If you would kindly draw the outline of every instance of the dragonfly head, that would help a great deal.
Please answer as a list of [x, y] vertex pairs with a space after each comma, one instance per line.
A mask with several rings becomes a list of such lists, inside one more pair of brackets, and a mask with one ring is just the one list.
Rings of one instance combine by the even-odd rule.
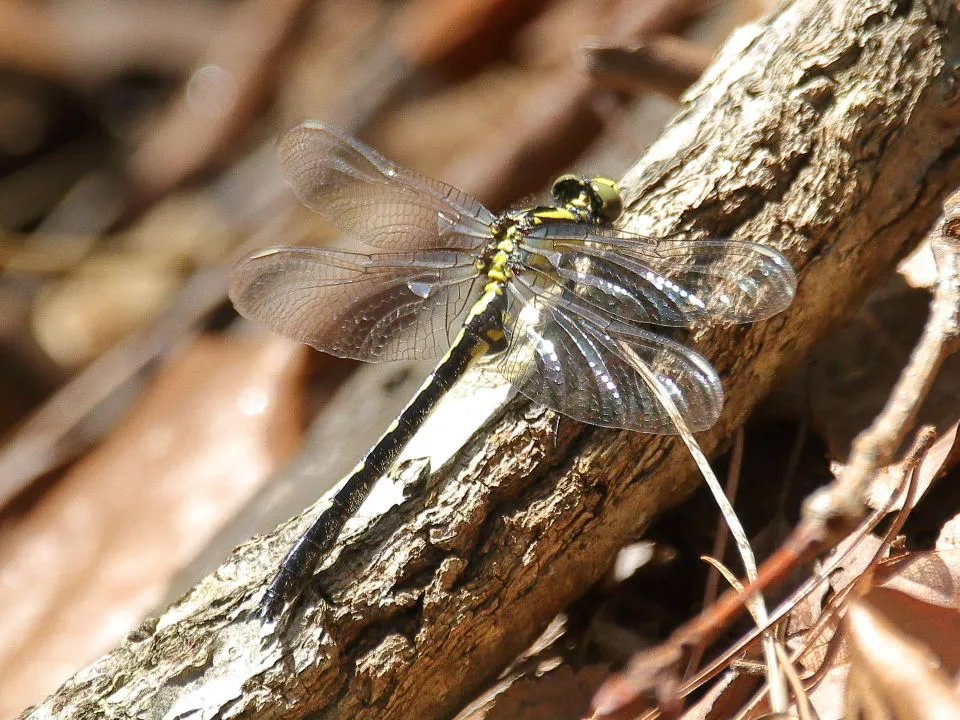
[[621, 213], [623, 206], [618, 184], [614, 181], [603, 177], [596, 177], [588, 179], [570, 174], [559, 177], [553, 184], [552, 194], [558, 205], [574, 205], [582, 207], [588, 207], [599, 220], [611, 222], [617, 219]]

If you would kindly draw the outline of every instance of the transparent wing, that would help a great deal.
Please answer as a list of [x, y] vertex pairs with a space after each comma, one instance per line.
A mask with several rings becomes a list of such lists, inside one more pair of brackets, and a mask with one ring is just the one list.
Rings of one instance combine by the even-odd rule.
[[[714, 323], [743, 323], [767, 318], [785, 309], [795, 296], [796, 278], [789, 262], [777, 251], [755, 243], [720, 240], [685, 241], [681, 240], [657, 241], [617, 230], [588, 226], [548, 223], [533, 230], [525, 240], [531, 251], [546, 258], [552, 272], [560, 281], [577, 287], [577, 295], [596, 308], [625, 321], [685, 327]], [[526, 264], [529, 269], [543, 272], [544, 263], [531, 256]]]
[[456, 249], [470, 250], [478, 248], [491, 237], [489, 226], [496, 217], [480, 203], [462, 191], [395, 165], [368, 146], [330, 126], [314, 122], [306, 122], [287, 131], [279, 141], [278, 150], [281, 169], [300, 200], [342, 231], [369, 245], [389, 250]]
[[658, 434], [675, 434], [675, 426], [660, 402], [617, 344], [623, 342], [643, 361], [669, 393], [683, 418], [694, 432], [707, 429], [715, 423], [724, 404], [721, 382], [710, 364], [700, 354], [668, 338], [606, 317], [568, 290], [548, 281], [537, 287], [537, 276], [518, 276], [510, 285], [509, 348], [495, 365], [502, 375], [531, 400], [586, 423]]
[[442, 251], [366, 255], [318, 248], [276, 248], [260, 251], [238, 261], [231, 274], [229, 295], [238, 311], [246, 317], [262, 323], [277, 332], [337, 356], [369, 361], [442, 357], [466, 314], [477, 275], [473, 257], [465, 253]]

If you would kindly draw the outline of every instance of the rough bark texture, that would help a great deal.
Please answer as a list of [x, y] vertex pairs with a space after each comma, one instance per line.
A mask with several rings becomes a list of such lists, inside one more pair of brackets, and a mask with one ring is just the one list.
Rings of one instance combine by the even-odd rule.
[[[335, 605], [313, 603], [298, 616], [283, 646], [260, 647], [257, 622], [248, 618], [279, 558], [306, 520], [296, 519], [271, 536], [240, 546], [224, 565], [155, 621], [146, 624], [114, 652], [82, 671], [25, 717], [249, 718], [440, 718], [450, 716], [479, 684], [526, 646], [554, 615], [602, 575], [619, 547], [663, 507], [680, 499], [696, 481], [685, 449], [674, 439], [600, 430], [563, 421], [555, 446], [551, 415], [514, 403], [432, 480], [429, 491], [418, 493], [351, 542], [321, 577]], [[801, 0], [733, 36], [680, 114], [624, 181], [631, 229], [651, 233], [679, 230], [761, 240], [781, 248], [796, 265], [801, 280], [797, 300], [788, 312], [758, 326], [714, 329], [696, 339], [723, 375], [729, 400], [720, 423], [700, 439], [708, 451], [726, 438], [783, 373], [800, 363], [816, 339], [845, 316], [936, 215], [942, 195], [960, 183], [956, 66], [960, 57], [960, 27], [951, 3], [868, 0]]]

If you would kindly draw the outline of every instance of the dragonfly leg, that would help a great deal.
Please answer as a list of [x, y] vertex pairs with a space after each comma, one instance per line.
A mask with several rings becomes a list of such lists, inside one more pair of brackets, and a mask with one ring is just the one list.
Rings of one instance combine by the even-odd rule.
[[554, 411], [553, 436], [553, 449], [556, 450], [558, 446], [560, 437], [560, 428], [561, 414]]

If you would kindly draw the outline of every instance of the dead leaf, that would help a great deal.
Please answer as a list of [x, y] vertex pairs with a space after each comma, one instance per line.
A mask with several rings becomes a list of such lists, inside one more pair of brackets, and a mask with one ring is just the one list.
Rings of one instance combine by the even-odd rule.
[[848, 684], [849, 666], [845, 663], [834, 665], [828, 669], [823, 677], [808, 694], [811, 704], [821, 720], [832, 720], [844, 717], [844, 702]]
[[587, 666], [577, 670], [566, 664], [560, 664], [543, 671], [516, 679], [506, 687], [494, 698], [485, 698], [483, 703], [475, 704], [471, 709], [457, 716], [457, 720], [579, 720], [587, 714], [592, 695], [610, 672], [607, 664]]
[[899, 591], [931, 605], [960, 611], [960, 549], [953, 549], [911, 553], [882, 563], [877, 579], [878, 584], [885, 588]]
[[[792, 380], [792, 392], [801, 397], [807, 397], [814, 427], [828, 445], [830, 457], [839, 461], [845, 461], [853, 439], [872, 422], [885, 403], [929, 317], [930, 296], [928, 292], [909, 287], [903, 278], [897, 275], [872, 295], [858, 314], [819, 344], [815, 350], [809, 368]], [[955, 355], [945, 360], [914, 424], [914, 428], [928, 423], [938, 427], [948, 427], [957, 420], [960, 395], [960, 356]], [[914, 431], [908, 430], [904, 436], [911, 437]]]
[[942, 667], [951, 674], [960, 670], [960, 581], [960, 550], [942, 552], [936, 551], [912, 553], [881, 564], [876, 577], [877, 585], [864, 597], [872, 606], [883, 614], [887, 621], [899, 631], [921, 642], [939, 657]]
[[203, 548], [213, 533], [242, 505], [291, 451], [300, 435], [295, 388], [303, 353], [297, 344], [275, 338], [259, 344], [241, 340], [202, 338], [164, 367], [126, 420], [101, 448], [92, 453], [17, 517], [8, 516], [0, 532], [0, 585], [4, 602], [0, 623], [0, 717], [12, 717], [30, 703], [40, 700], [83, 664], [111, 647], [137, 626], [163, 595], [170, 577]]
[[880, 720], [889, 717], [906, 720], [940, 720], [960, 717], [960, 697], [954, 692], [950, 678], [939, 669], [936, 657], [922, 644], [900, 633], [884, 615], [867, 602], [859, 601], [852, 604], [845, 619], [851, 660], [848, 687], [847, 716]]
[[[842, 563], [830, 574], [828, 581], [802, 600], [790, 614], [788, 647], [792, 650], [805, 646], [812, 641], [813, 647], [807, 650], [800, 660], [800, 664], [807, 673], [817, 672], [826, 660], [833, 631], [828, 629], [811, 640], [806, 634], [819, 620], [830, 598], [845, 589], [858, 580], [869, 567], [882, 543], [882, 539], [871, 533], [857, 540], [854, 536], [846, 537], [834, 550], [832, 555], [844, 555]], [[846, 651], [841, 647], [832, 659], [833, 664], [846, 662]], [[815, 565], [815, 573], [822, 574], [822, 562]]]
[[901, 261], [897, 268], [897, 272], [905, 279], [910, 287], [929, 290], [933, 288], [937, 279], [937, 266], [929, 239], [924, 239], [913, 252]]
[[753, 676], [731, 671], [727, 671], [717, 679], [713, 683], [704, 695], [681, 716], [681, 720], [713, 720], [735, 716], [759, 685], [762, 680], [761, 676]]
[[[914, 506], [919, 502], [934, 481], [955, 465], [960, 457], [960, 443], [958, 443], [958, 423], [955, 422], [943, 432], [939, 436], [925, 456], [917, 473], [917, 485]], [[877, 509], [884, 507], [891, 495], [903, 485], [903, 472], [900, 464], [884, 468], [870, 484], [867, 493], [867, 504], [870, 508]], [[902, 508], [902, 500], [892, 505], [891, 512]]]
[[942, 528], [935, 545], [937, 550], [948, 550], [960, 548], [960, 513], [945, 523]]

